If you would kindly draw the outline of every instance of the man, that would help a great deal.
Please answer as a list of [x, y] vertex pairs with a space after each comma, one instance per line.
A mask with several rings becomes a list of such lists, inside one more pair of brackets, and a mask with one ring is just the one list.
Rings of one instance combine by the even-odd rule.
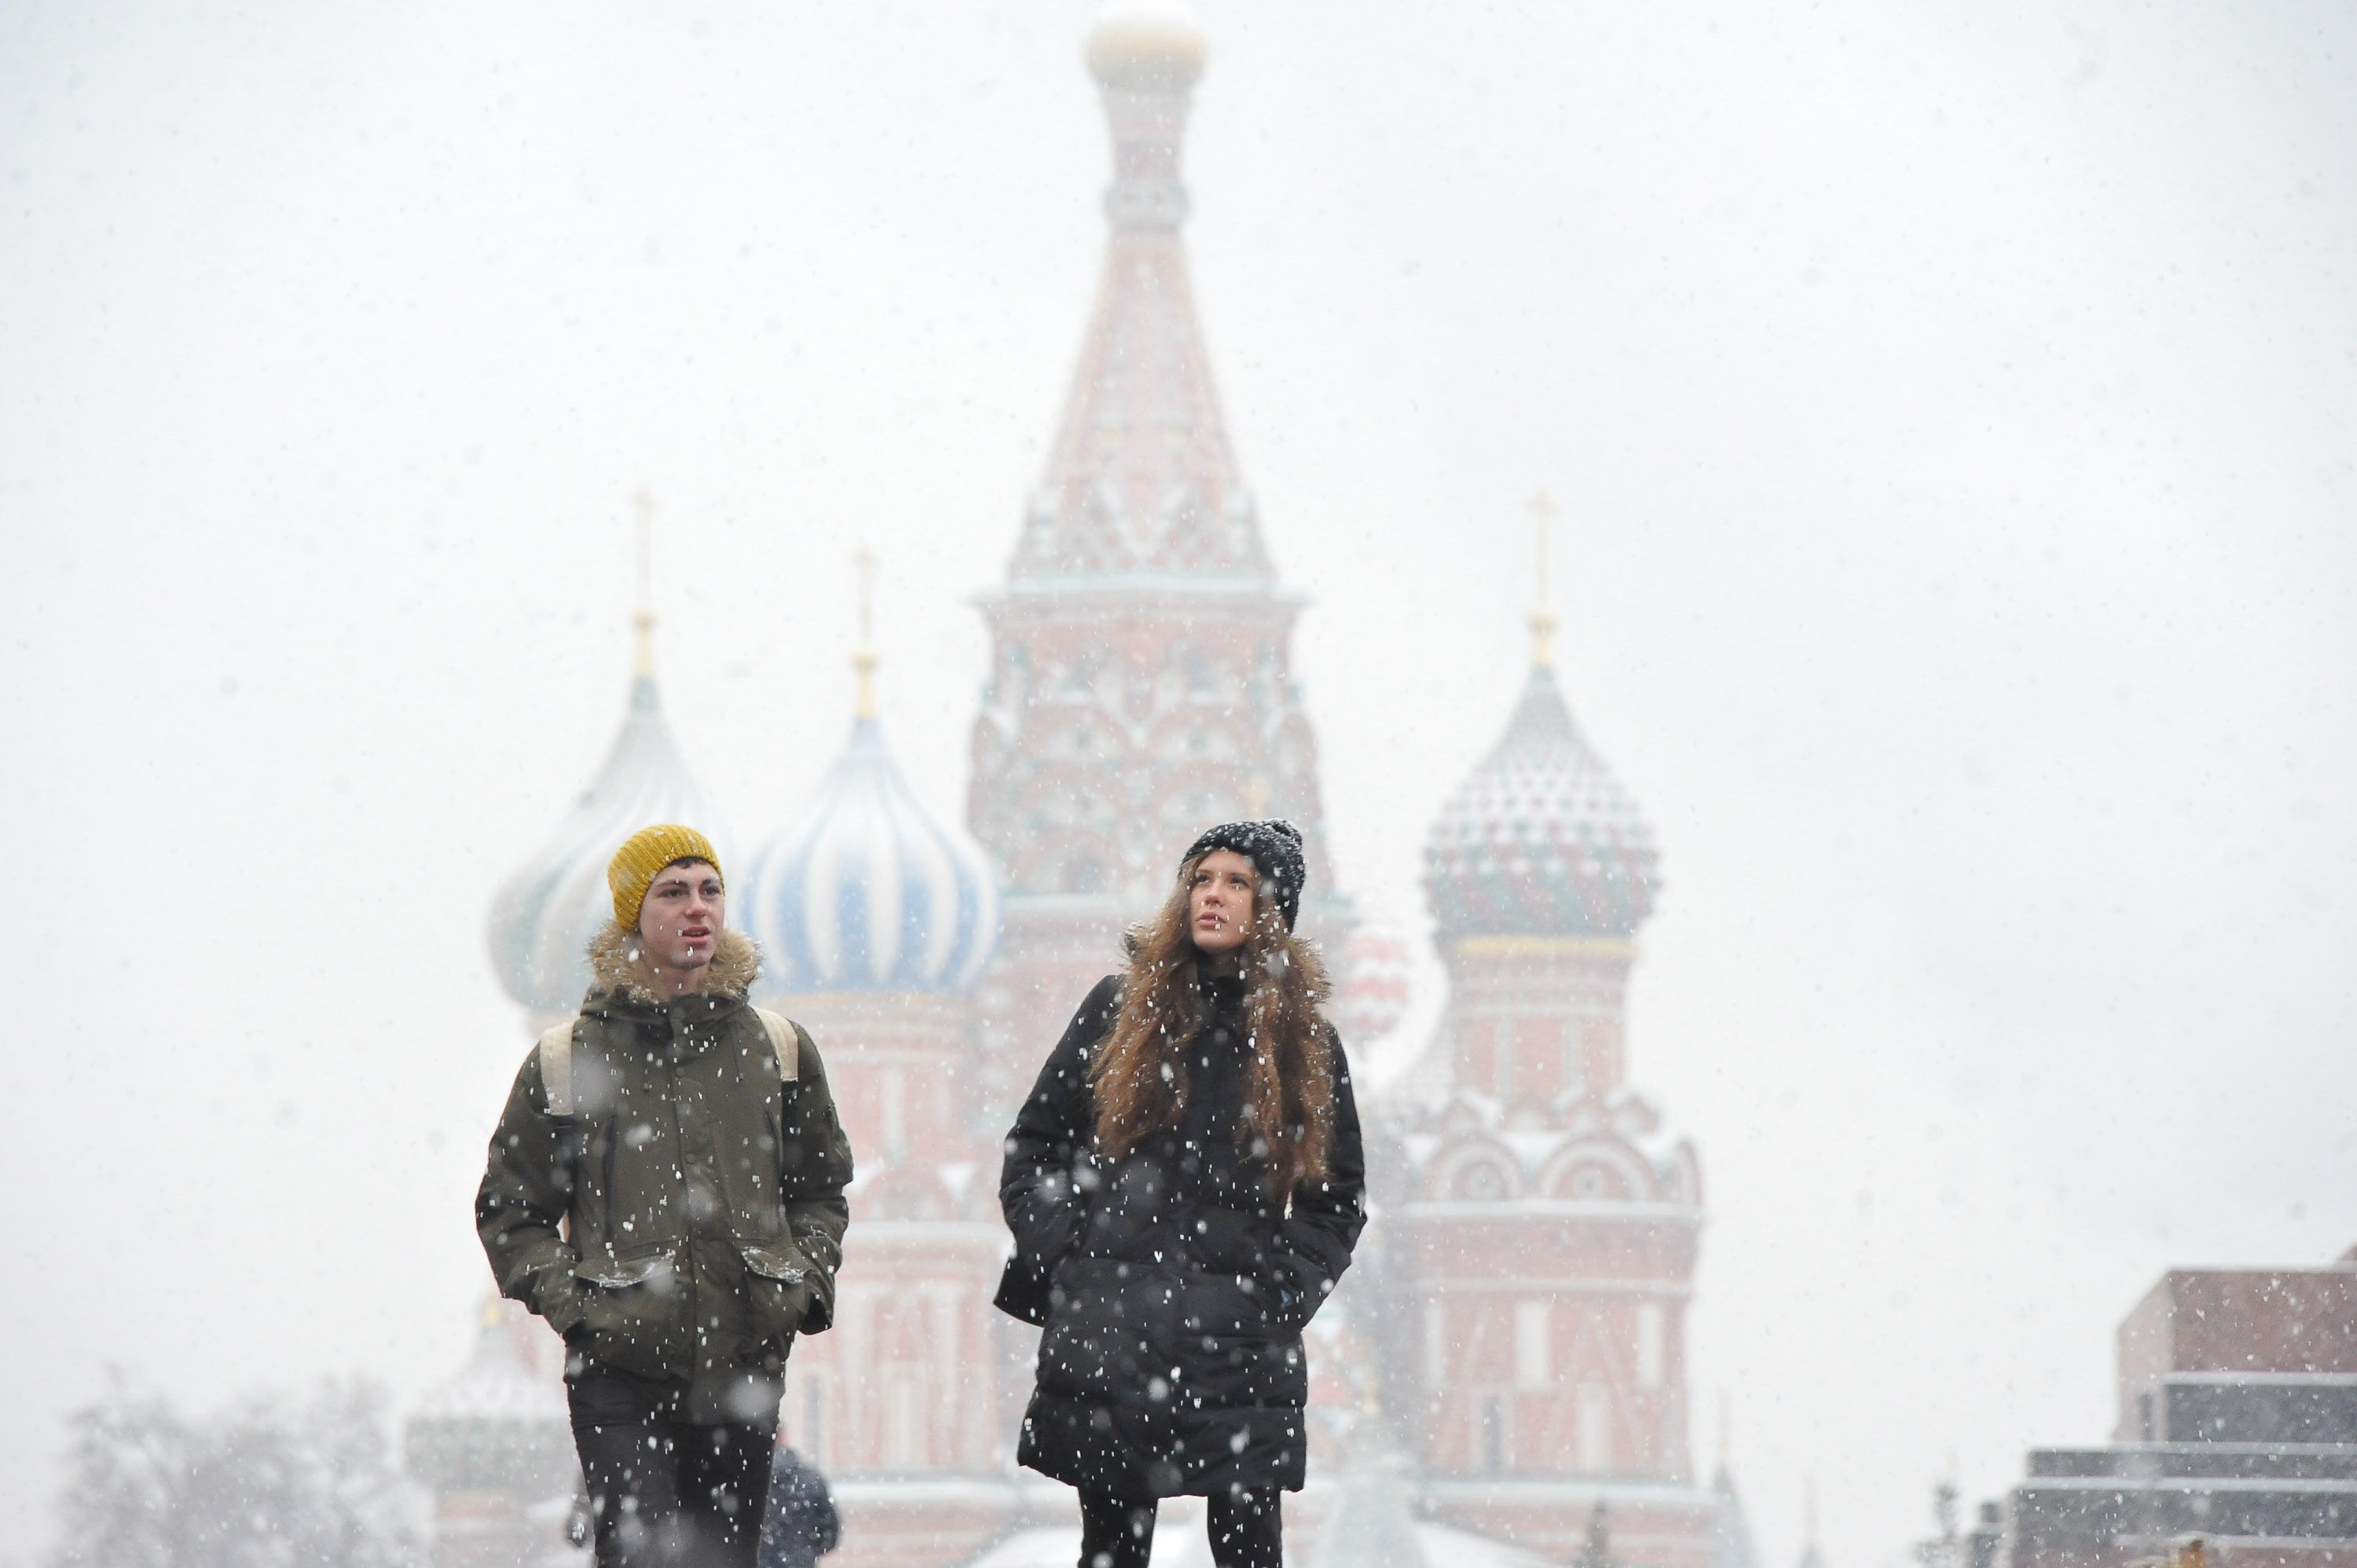
[[593, 981], [578, 1018], [546, 1034], [520, 1070], [493, 1140], [477, 1205], [478, 1229], [503, 1294], [524, 1302], [566, 1338], [569, 1402], [601, 1568], [754, 1568], [787, 1355], [795, 1336], [829, 1326], [853, 1164], [814, 1043], [800, 1026], [747, 1004], [759, 957], [750, 941], [725, 925], [726, 886], [716, 852], [694, 829], [668, 824], [643, 829], [622, 845], [608, 869], [615, 919], [591, 944]]

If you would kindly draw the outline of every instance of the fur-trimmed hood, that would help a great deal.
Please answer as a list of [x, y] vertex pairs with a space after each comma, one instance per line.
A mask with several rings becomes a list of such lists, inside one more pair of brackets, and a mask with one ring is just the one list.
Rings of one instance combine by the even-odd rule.
[[[651, 972], [640, 956], [638, 933], [611, 921], [591, 941], [589, 952], [593, 988], [637, 1004], [662, 1007], [669, 999], [658, 991]], [[740, 931], [724, 927], [718, 937], [701, 994], [716, 999], [744, 1001], [759, 970], [759, 950], [751, 940]]]

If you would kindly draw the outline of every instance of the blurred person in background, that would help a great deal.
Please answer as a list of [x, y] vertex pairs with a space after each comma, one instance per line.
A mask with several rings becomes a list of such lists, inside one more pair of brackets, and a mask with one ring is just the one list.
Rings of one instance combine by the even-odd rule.
[[1281, 1494], [1305, 1484], [1308, 1369], [1300, 1333], [1347, 1267], [1364, 1219], [1364, 1164], [1347, 1058], [1321, 1010], [1329, 988], [1316, 948], [1293, 933], [1307, 871], [1298, 831], [1282, 821], [1234, 822], [1207, 831], [1186, 853], [1162, 910], [1125, 936], [1126, 969], [1095, 986], [1049, 1057], [1006, 1140], [1000, 1200], [1016, 1243], [997, 1296], [1001, 1308], [1044, 1327], [1018, 1460], [1077, 1488], [1082, 1517], [1082, 1568], [1140, 1568], [1149, 1561], [1159, 1498], [1203, 1495], [1211, 1554], [1221, 1568], [1276, 1568], [1281, 1562]]
[[834, 1551], [840, 1542], [840, 1520], [824, 1477], [789, 1445], [782, 1433], [774, 1453], [766, 1517], [759, 1542], [759, 1568], [813, 1568], [818, 1558]]
[[620, 846], [608, 870], [615, 918], [591, 944], [592, 983], [578, 1016], [549, 1030], [522, 1064], [494, 1136], [477, 1202], [478, 1230], [503, 1294], [524, 1303], [565, 1337], [569, 1406], [600, 1568], [755, 1568], [787, 1358], [795, 1337], [830, 1325], [853, 1163], [815, 1045], [799, 1026], [748, 1004], [759, 961], [751, 941], [726, 926], [726, 883], [713, 845], [694, 829], [669, 823], [642, 830]]

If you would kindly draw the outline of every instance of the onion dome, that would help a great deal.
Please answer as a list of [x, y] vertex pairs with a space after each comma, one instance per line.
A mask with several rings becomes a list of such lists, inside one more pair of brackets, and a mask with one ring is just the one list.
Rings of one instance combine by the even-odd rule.
[[561, 1495], [568, 1470], [576, 1466], [561, 1375], [565, 1348], [518, 1305], [494, 1299], [485, 1305], [474, 1354], [461, 1372], [428, 1392], [414, 1409], [407, 1423], [406, 1452], [412, 1473], [437, 1491], [497, 1489], [533, 1496]]
[[1543, 628], [1541, 657], [1502, 737], [1449, 799], [1426, 839], [1425, 886], [1438, 933], [1443, 939], [1501, 935], [1620, 939], [1631, 938], [1652, 911], [1659, 860], [1650, 827], [1572, 719], [1545, 657]]
[[673, 822], [694, 825], [714, 841], [727, 872], [731, 843], [708, 800], [691, 777], [662, 712], [647, 643], [652, 618], [640, 617], [640, 657], [624, 722], [597, 776], [571, 813], [500, 888], [494, 900], [488, 932], [493, 965], [509, 995], [535, 1018], [560, 1016], [577, 1009], [589, 984], [587, 946], [613, 918], [606, 866], [625, 838], [651, 822]]
[[980, 848], [960, 830], [945, 825], [920, 803], [883, 740], [871, 693], [875, 655], [864, 650], [856, 656], [860, 700], [847, 746], [825, 774], [810, 806], [759, 852], [748, 885], [748, 927], [764, 950], [766, 986], [790, 992], [963, 993], [975, 983], [996, 948], [1001, 903], [995, 872]]

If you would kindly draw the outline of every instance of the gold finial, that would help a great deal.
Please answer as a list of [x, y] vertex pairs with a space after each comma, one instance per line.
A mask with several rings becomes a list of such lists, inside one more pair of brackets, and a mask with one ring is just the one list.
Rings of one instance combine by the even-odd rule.
[[479, 1316], [480, 1326], [487, 1330], [500, 1326], [504, 1317], [502, 1298], [494, 1291], [485, 1295]]
[[1540, 668], [1552, 668], [1552, 639], [1557, 622], [1550, 608], [1549, 561], [1551, 523], [1558, 509], [1544, 490], [1535, 492], [1527, 503], [1534, 522], [1536, 558], [1536, 605], [1530, 620], [1534, 639], [1534, 664]]
[[857, 680], [856, 717], [863, 719], [875, 718], [874, 672], [878, 660], [873, 647], [873, 589], [875, 556], [864, 544], [853, 556], [857, 577], [858, 640], [852, 658]]
[[1256, 774], [1248, 780], [1246, 792], [1247, 800], [1246, 816], [1250, 820], [1257, 821], [1264, 818], [1266, 812], [1269, 791], [1265, 779]]
[[637, 540], [637, 608], [632, 618], [635, 633], [635, 673], [642, 679], [653, 675], [653, 632], [657, 620], [651, 606], [651, 536], [654, 505], [651, 493], [642, 487], [634, 495]]

